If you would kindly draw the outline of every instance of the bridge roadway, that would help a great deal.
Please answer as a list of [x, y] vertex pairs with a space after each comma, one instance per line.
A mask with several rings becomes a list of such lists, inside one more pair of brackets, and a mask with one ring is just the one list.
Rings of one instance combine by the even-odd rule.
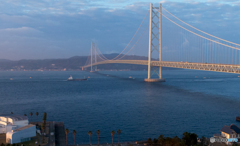
[[[151, 66], [158, 66], [174, 68], [178, 68], [191, 69], [198, 70], [213, 71], [218, 72], [235, 73], [240, 74], [240, 65], [226, 64], [221, 64], [205, 63], [201, 63], [183, 62], [179, 62], [161, 61], [151, 61]], [[92, 66], [104, 64], [113, 64], [117, 63], [124, 64], [129, 64], [144, 65], [148, 65], [148, 61], [146, 60], [105, 60], [107, 61], [96, 62], [98, 63], [93, 63]], [[91, 67], [91, 63], [90, 65], [83, 66], [83, 68]]]

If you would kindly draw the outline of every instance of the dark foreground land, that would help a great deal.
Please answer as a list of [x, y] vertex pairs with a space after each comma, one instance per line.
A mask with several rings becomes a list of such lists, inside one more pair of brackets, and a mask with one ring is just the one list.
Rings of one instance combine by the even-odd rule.
[[56, 146], [65, 146], [66, 144], [66, 138], [64, 124], [63, 122], [58, 122], [56, 123], [55, 124], [55, 142]]
[[[46, 126], [43, 135], [38, 135], [39, 138], [32, 138], [34, 139], [34, 145], [49, 146], [66, 146], [66, 137], [65, 133], [64, 122], [60, 122], [48, 121], [50, 122], [46, 122]], [[39, 126], [43, 123], [41, 122], [31, 122], [31, 124], [39, 125]], [[37, 142], [37, 144], [35, 144], [36, 140]]]
[[[227, 144], [223, 143], [210, 143], [208, 138], [203, 137], [199, 139], [197, 135], [193, 133], [184, 132], [183, 135], [182, 139], [181, 139], [177, 137], [169, 138], [171, 137], [165, 137], [162, 135], [159, 136], [158, 139], [154, 138], [154, 139], [149, 138], [147, 141], [125, 142], [110, 144], [112, 143], [100, 144], [98, 145], [101, 146], [137, 146], [135, 145], [142, 146], [224, 146]], [[48, 121], [50, 122], [46, 122], [46, 125], [44, 130], [44, 134], [41, 135], [39, 134], [30, 141], [22, 143], [16, 144], [12, 144], [16, 146], [18, 145], [21, 146], [21, 145], [28, 146], [40, 145], [43, 146], [66, 146], [66, 136], [65, 131], [64, 122], [60, 122]], [[6, 134], [0, 134], [0, 142], [1, 146], [3, 146], [7, 145], [6, 142]], [[89, 146], [89, 144], [80, 144], [82, 145], [76, 144], [78, 145], [67, 145], [70, 146]], [[40, 125], [43, 123], [41, 122], [31, 122], [31, 124]], [[98, 146], [97, 144], [93, 144], [90, 146]], [[234, 146], [238, 146], [238, 144], [234, 144]], [[39, 127], [41, 126], [36, 126]]]

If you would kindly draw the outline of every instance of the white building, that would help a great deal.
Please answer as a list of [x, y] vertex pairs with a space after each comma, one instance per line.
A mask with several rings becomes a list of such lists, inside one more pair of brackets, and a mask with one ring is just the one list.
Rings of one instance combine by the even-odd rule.
[[232, 142], [240, 142], [240, 128], [238, 126], [231, 124], [233, 125], [227, 126], [226, 125], [220, 130], [221, 132], [221, 136], [227, 138], [227, 140], [226, 144], [232, 144]]
[[30, 140], [31, 137], [35, 137], [36, 135], [36, 126], [29, 123], [27, 116], [24, 116], [12, 114], [0, 114], [0, 133], [6, 133], [6, 142], [9, 143], [19, 143], [21, 142]]

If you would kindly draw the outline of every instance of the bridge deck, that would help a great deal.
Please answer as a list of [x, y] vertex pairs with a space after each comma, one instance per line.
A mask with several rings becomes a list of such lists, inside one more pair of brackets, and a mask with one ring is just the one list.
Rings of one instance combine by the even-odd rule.
[[[179, 68], [190, 69], [199, 70], [212, 71], [219, 72], [236, 73], [240, 73], [240, 65], [222, 64], [217, 64], [201, 63], [183, 62], [179, 62], [161, 61], [151, 61], [151, 66], [158, 66], [175, 68]], [[148, 61], [146, 60], [107, 60], [105, 61], [99, 62], [92, 64], [93, 66], [97, 65], [106, 64], [113, 64], [117, 63], [126, 64], [147, 65], [148, 65]], [[87, 65], [82, 67], [85, 68], [92, 66], [90, 65]]]

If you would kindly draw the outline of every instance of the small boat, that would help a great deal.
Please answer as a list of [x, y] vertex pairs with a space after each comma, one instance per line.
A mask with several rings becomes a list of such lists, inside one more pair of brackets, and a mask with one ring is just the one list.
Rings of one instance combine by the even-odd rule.
[[78, 79], [73, 79], [73, 77], [71, 76], [66, 80], [69, 81], [83, 81], [88, 79], [86, 78], [80, 79], [76, 78]]
[[240, 123], [240, 117], [238, 117], [240, 116], [236, 117], [236, 121], [239, 121]]

